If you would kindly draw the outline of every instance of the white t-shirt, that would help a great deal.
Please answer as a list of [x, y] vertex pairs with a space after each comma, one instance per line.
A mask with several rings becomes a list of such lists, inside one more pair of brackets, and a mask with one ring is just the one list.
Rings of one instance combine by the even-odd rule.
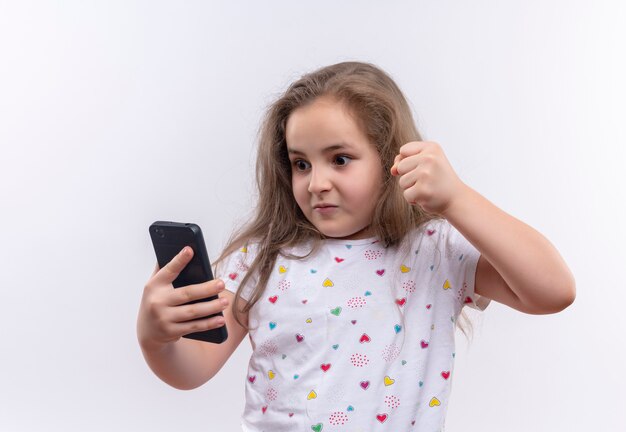
[[[279, 255], [263, 295], [249, 312], [250, 339], [253, 349], [245, 381], [246, 403], [242, 419], [242, 430], [249, 432], [312, 431], [316, 432], [349, 431], [403, 431], [438, 432], [443, 430], [450, 392], [455, 352], [455, 323], [464, 304], [483, 311], [491, 301], [474, 293], [475, 270], [480, 253], [446, 219], [428, 221], [409, 235], [412, 245], [407, 255], [397, 247], [385, 248], [374, 238], [355, 240], [326, 239], [318, 253], [303, 260], [288, 259]], [[255, 246], [250, 245], [229, 256], [216, 274], [225, 281], [226, 289], [235, 292], [254, 256]], [[242, 298], [249, 299], [255, 280], [245, 286]], [[311, 248], [304, 245], [289, 250], [301, 256]]]

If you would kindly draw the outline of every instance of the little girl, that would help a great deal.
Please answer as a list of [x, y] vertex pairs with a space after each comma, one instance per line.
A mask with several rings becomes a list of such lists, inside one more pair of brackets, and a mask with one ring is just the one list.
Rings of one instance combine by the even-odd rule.
[[[269, 108], [261, 129], [257, 164], [258, 202], [254, 218], [234, 235], [215, 264], [215, 281], [173, 289], [171, 283], [191, 258], [193, 252], [187, 247], [161, 270], [157, 267], [145, 287], [137, 323], [138, 338], [148, 365], [161, 379], [180, 390], [198, 387], [213, 377], [248, 333], [253, 351], [245, 379], [246, 403], [241, 425], [245, 432], [311, 431], [442, 431], [449, 400], [455, 355], [455, 331], [464, 306], [483, 311], [492, 299], [529, 314], [557, 313], [575, 300], [574, 277], [554, 247], [540, 233], [494, 206], [458, 178], [438, 144], [422, 141], [402, 92], [387, 74], [369, 63], [345, 62], [319, 69], [300, 78]], [[230, 338], [220, 345], [180, 337], [185, 334], [226, 324]], [[218, 300], [187, 305], [183, 304], [218, 293]], [[202, 318], [223, 310], [224, 317]]]

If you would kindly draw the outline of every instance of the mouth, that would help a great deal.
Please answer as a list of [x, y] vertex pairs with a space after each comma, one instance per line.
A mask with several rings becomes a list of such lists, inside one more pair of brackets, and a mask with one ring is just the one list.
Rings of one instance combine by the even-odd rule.
[[329, 217], [337, 213], [337, 206], [335, 205], [330, 204], [326, 203], [319, 203], [321, 204], [317, 204], [313, 207], [313, 211], [317, 214], [325, 217]]

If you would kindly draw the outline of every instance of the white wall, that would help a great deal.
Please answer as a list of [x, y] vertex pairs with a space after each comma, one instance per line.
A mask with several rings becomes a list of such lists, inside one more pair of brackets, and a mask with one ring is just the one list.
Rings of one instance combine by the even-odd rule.
[[626, 126], [626, 7], [622, 1], [398, 1], [304, 2], [0, 1], [0, 430], [5, 431], [237, 431], [244, 402], [244, 378], [251, 347], [246, 339], [217, 377], [197, 390], [186, 392], [170, 388], [150, 372], [136, 343], [135, 322], [141, 293], [156, 261], [146, 228], [156, 219], [196, 222], [203, 228], [211, 258], [218, 254], [231, 229], [244, 219], [251, 206], [255, 135], [264, 107], [297, 76], [320, 66], [351, 59], [374, 62], [390, 73], [411, 101], [423, 138], [439, 142], [460, 177], [499, 207], [536, 228], [553, 242], [577, 277], [577, 301], [561, 314], [532, 317], [495, 303], [476, 322], [478, 332], [470, 347], [459, 332], [454, 385], [447, 420], [447, 431], [613, 431], [624, 425], [624, 304], [626, 298], [624, 205]]

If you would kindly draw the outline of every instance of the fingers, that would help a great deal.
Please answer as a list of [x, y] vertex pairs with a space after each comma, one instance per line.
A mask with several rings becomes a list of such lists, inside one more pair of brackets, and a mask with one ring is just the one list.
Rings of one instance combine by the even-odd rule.
[[160, 268], [159, 267], [158, 262], [157, 264], [156, 262], [155, 267], [152, 274], [151, 274], [150, 278], [154, 277], [158, 272]]
[[405, 156], [409, 156], [418, 154], [433, 143], [422, 141], [414, 141], [405, 144], [400, 147], [399, 151], [400, 155]]
[[221, 327], [225, 324], [225, 319], [222, 315], [209, 318], [205, 319], [201, 319], [189, 322], [181, 323], [177, 323], [173, 324], [172, 332], [177, 335], [185, 335], [191, 333], [209, 330], [216, 328]]
[[403, 190], [405, 190], [414, 186], [417, 181], [417, 173], [414, 171], [409, 171], [408, 173], [404, 174], [399, 177], [398, 182], [399, 187]]
[[170, 308], [169, 313], [168, 321], [175, 323], [181, 323], [202, 318], [222, 312], [228, 307], [229, 301], [227, 298], [223, 297], [211, 301], [199, 302], [193, 304]]
[[157, 345], [175, 341], [185, 334], [217, 328], [223, 326], [225, 322], [223, 316], [207, 317], [224, 311], [230, 303], [230, 297], [224, 302], [219, 298], [208, 301], [196, 301], [217, 295], [224, 290], [225, 286], [221, 279], [175, 288], [171, 284], [193, 257], [193, 250], [187, 246], [183, 251], [179, 253], [167, 264], [161, 268], [156, 263], [152, 276], [144, 288], [138, 319], [137, 330], [139, 339], [149, 345]]
[[409, 157], [402, 156], [395, 166], [396, 168], [397, 175], [403, 176], [413, 170], [418, 166], [421, 156], [417, 155], [407, 156]]
[[171, 291], [169, 295], [168, 304], [170, 306], [176, 306], [183, 305], [192, 301], [206, 298], [218, 294], [223, 291], [225, 286], [223, 281], [219, 278], [214, 280], [198, 284], [188, 285], [188, 286], [177, 288]]
[[193, 257], [193, 250], [189, 247], [184, 247], [175, 257], [154, 275], [155, 283], [160, 284], [169, 284], [173, 282]]
[[393, 176], [395, 176], [399, 175], [397, 168], [398, 163], [402, 160], [403, 156], [401, 155], [396, 155], [393, 166], [392, 166], [390, 171]]
[[[436, 144], [436, 143], [421, 141], [414, 141], [402, 145], [399, 150], [399, 154], [395, 157], [394, 164], [391, 169], [391, 173], [395, 176], [404, 174], [417, 165], [418, 156]], [[407, 162], [402, 163], [400, 162], [406, 160], [411, 160], [412, 164], [407, 166]]]
[[415, 184], [414, 185], [408, 188], [403, 190], [403, 195], [405, 199], [408, 203], [413, 205], [417, 204], [417, 199], [418, 193], [419, 193]]
[[200, 301], [189, 304], [182, 304], [195, 300], [202, 299], [216, 295], [224, 290], [224, 282], [220, 279], [198, 284], [174, 289], [171, 284], [157, 285], [147, 285], [143, 295], [138, 318], [137, 330], [139, 339], [149, 345], [158, 345], [175, 341], [184, 335], [194, 332], [207, 330], [223, 326], [226, 320], [221, 316], [210, 317], [226, 310], [231, 303], [233, 294], [229, 292], [222, 297], [208, 301]]
[[412, 141], [405, 144], [400, 148], [400, 152], [395, 158], [393, 162], [393, 166], [391, 168], [391, 175], [396, 176], [404, 174], [411, 169], [415, 168], [415, 165], [408, 167], [406, 163], [401, 164], [401, 162], [412, 157], [415, 157], [421, 153], [425, 149], [428, 144], [424, 141]]

